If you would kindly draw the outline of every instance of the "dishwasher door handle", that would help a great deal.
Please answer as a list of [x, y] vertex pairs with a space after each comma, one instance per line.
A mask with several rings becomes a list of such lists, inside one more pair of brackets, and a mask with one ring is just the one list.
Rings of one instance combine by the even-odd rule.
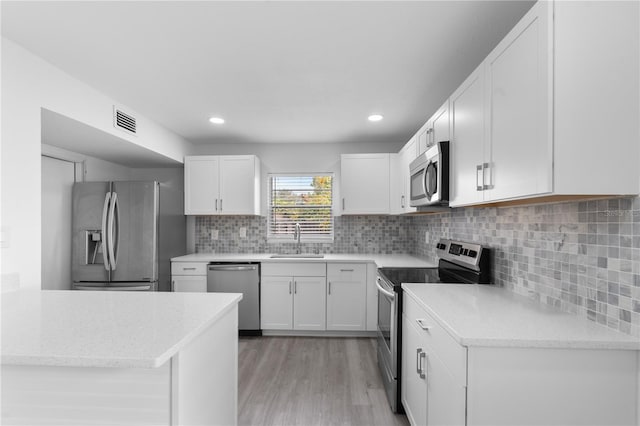
[[214, 271], [250, 271], [255, 270], [257, 269], [257, 265], [209, 265], [207, 270]]

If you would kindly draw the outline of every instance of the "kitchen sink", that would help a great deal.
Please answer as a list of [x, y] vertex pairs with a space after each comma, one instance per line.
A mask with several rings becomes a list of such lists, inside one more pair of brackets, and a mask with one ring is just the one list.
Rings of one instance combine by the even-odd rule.
[[324, 258], [324, 254], [274, 254], [269, 257], [271, 258]]

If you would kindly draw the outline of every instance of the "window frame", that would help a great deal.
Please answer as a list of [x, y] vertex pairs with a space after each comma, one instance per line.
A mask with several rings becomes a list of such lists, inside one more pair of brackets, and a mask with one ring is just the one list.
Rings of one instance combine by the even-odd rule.
[[327, 176], [331, 177], [331, 201], [329, 208], [331, 223], [330, 235], [324, 236], [312, 236], [301, 233], [300, 241], [308, 243], [330, 243], [334, 241], [335, 233], [335, 220], [334, 216], [335, 194], [335, 172], [303, 172], [297, 173], [287, 172], [281, 173], [277, 172], [267, 173], [267, 243], [294, 243], [297, 241], [289, 234], [271, 234], [272, 224], [272, 210], [273, 178], [282, 177], [308, 177], [312, 178], [318, 176]]

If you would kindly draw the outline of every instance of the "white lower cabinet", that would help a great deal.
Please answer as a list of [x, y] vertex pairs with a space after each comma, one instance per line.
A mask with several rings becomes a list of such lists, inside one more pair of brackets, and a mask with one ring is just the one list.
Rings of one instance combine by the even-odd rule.
[[172, 262], [171, 267], [172, 276], [171, 285], [171, 292], [207, 292], [207, 262]]
[[261, 329], [266, 330], [312, 330], [321, 331], [326, 329], [326, 263], [263, 263], [261, 277]]
[[638, 356], [635, 350], [556, 348], [536, 347], [536, 342], [519, 347], [462, 346], [419, 304], [405, 291], [403, 314], [402, 371], [401, 382], [402, 403], [411, 425], [548, 425], [552, 424], [573, 425], [636, 425], [639, 419], [636, 410], [638, 399]]
[[367, 264], [335, 263], [328, 263], [327, 268], [327, 330], [345, 331], [366, 330], [366, 302]]

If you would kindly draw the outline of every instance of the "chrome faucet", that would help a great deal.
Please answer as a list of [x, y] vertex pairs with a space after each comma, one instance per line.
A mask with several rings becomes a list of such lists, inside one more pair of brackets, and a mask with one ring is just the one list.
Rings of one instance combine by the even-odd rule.
[[296, 239], [297, 243], [297, 247], [296, 251], [298, 255], [299, 254], [301, 253], [301, 240], [300, 242], [301, 234], [301, 227], [299, 223], [296, 223], [295, 225], [294, 238]]

